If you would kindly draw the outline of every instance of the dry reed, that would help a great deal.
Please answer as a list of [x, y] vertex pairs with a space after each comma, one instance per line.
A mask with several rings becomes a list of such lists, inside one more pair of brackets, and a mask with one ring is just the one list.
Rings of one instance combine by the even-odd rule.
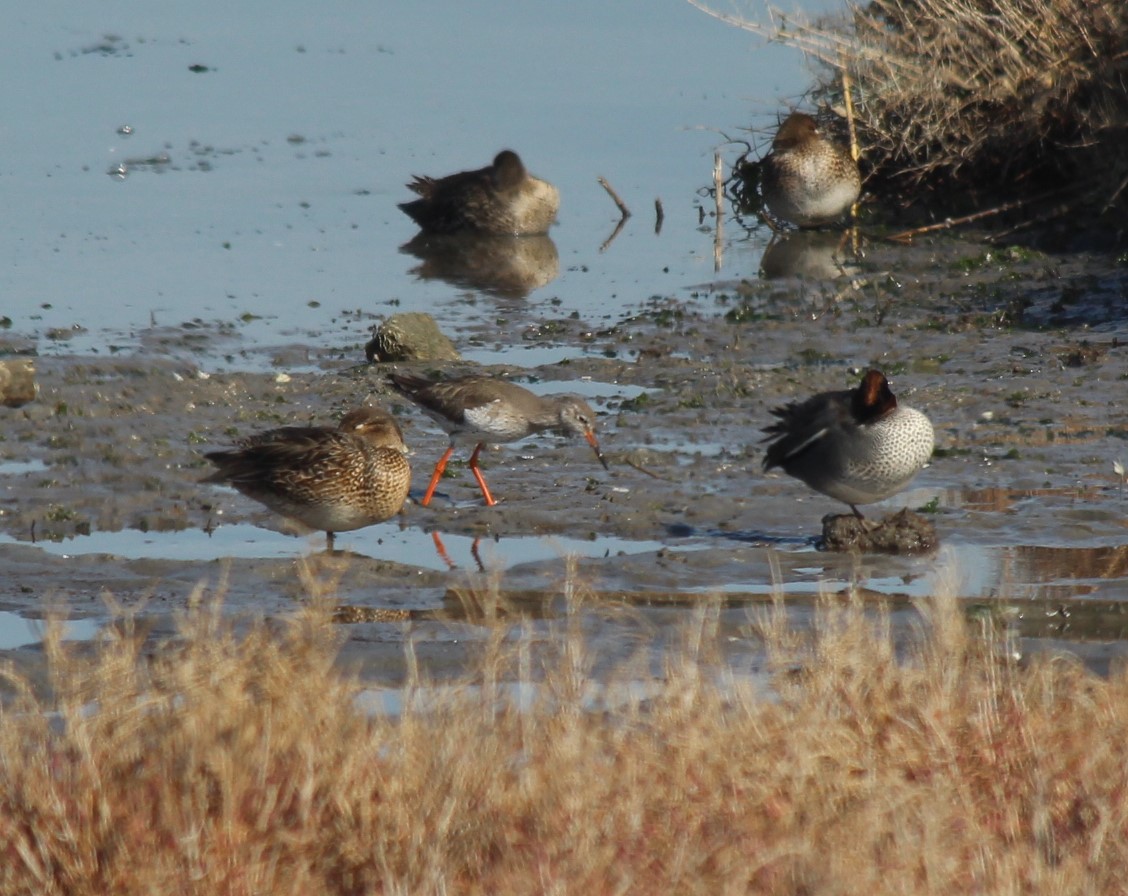
[[786, 17], [771, 9], [769, 23], [718, 13], [700, 0], [688, 2], [731, 23], [801, 49], [824, 64], [830, 74], [818, 92], [833, 102], [842, 96], [842, 84], [852, 85], [858, 138], [870, 190], [906, 206], [919, 203], [937, 214], [975, 211], [994, 201], [1023, 199], [1042, 209], [1073, 212], [1076, 223], [1091, 227], [1100, 216], [1123, 239], [1128, 198], [1128, 68], [1128, 5], [1120, 0], [879, 0], [849, 4], [845, 21], [813, 23]]
[[[22, 696], [0, 713], [0, 894], [41, 894], [716, 893], [1120, 893], [1128, 876], [1128, 676], [1095, 677], [1071, 659], [1047, 657], [1017, 663], [1005, 636], [967, 622], [953, 598], [921, 602], [919, 637], [895, 646], [888, 613], [853, 599], [825, 597], [810, 630], [791, 625], [782, 602], [755, 618], [749, 636], [762, 638], [774, 677], [771, 691], [724, 666], [714, 630], [716, 606], [688, 614], [682, 649], [670, 653], [665, 675], [638, 696], [639, 666], [627, 664], [597, 687], [589, 673], [595, 662], [578, 598], [551, 638], [514, 638], [510, 622], [493, 626], [472, 675], [456, 687], [431, 688], [416, 669], [396, 716], [364, 714], [356, 700], [361, 684], [334, 665], [339, 635], [325, 599], [280, 625], [257, 624], [239, 635], [213, 605], [186, 612], [178, 638], [143, 651], [138, 638], [110, 637], [85, 653], [47, 638], [56, 716], [22, 682]], [[519, 700], [505, 682], [525, 684]]]

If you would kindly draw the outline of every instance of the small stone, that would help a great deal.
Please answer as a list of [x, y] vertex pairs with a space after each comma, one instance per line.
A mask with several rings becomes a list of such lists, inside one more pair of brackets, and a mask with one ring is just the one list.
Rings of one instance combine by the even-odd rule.
[[0, 403], [7, 407], [16, 408], [34, 400], [38, 394], [39, 388], [35, 376], [34, 360], [26, 359], [0, 360]]
[[377, 329], [374, 337], [365, 347], [366, 358], [370, 362], [442, 361], [460, 360], [460, 355], [451, 340], [444, 335], [431, 315], [423, 312], [407, 312], [394, 315], [383, 322]]

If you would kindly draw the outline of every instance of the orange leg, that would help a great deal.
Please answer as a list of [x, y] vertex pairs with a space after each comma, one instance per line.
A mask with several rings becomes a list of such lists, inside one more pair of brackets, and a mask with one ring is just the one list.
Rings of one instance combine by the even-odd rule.
[[429, 505], [437, 485], [442, 476], [448, 462], [454, 451], [454, 445], [451, 444], [436, 465], [430, 482], [422, 500], [421, 505], [425, 507]]
[[472, 544], [471, 551], [472, 555], [476, 562], [480, 573], [486, 572], [486, 568], [482, 560], [479, 549], [481, 538], [476, 536]]
[[[431, 533], [434, 545], [439, 556], [444, 563], [452, 570], [458, 568], [449, 555], [439, 532], [436, 530]], [[479, 571], [484, 573], [486, 569], [480, 555], [479, 547], [481, 538], [476, 536], [471, 547], [471, 553], [478, 567]]]
[[455, 569], [456, 567], [446, 550], [444, 544], [438, 531], [434, 531], [432, 534], [433, 541], [437, 552], [442, 561], [446, 563], [451, 570]]
[[494, 506], [497, 502], [493, 497], [478, 466], [478, 459], [480, 452], [484, 446], [484, 443], [478, 443], [475, 448], [469, 460], [469, 466], [481, 489], [485, 502], [487, 506]]

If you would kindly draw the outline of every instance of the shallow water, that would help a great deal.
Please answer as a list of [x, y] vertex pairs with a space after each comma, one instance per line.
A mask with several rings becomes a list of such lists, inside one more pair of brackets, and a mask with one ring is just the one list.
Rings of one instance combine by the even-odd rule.
[[[1124, 485], [1111, 464], [1127, 455], [1128, 419], [1122, 409], [1125, 269], [1106, 258], [1027, 255], [941, 235], [905, 248], [866, 239], [860, 255], [837, 232], [777, 238], [726, 213], [719, 241], [710, 188], [715, 150], [731, 164], [749, 140], [763, 147], [780, 110], [810, 82], [797, 54], [711, 20], [682, 2], [544, 6], [387, 3], [370, 10], [339, 4], [311, 18], [299, 3], [197, 4], [174, 11], [114, 0], [91, 7], [26, 5], [12, 24], [10, 61], [27, 75], [13, 96], [3, 173], [13, 214], [6, 217], [1, 346], [38, 355], [41, 400], [5, 416], [0, 453], [0, 612], [32, 614], [60, 606], [87, 621], [67, 636], [89, 638], [108, 615], [104, 595], [169, 614], [202, 588], [221, 591], [234, 612], [285, 612], [300, 595], [294, 569], [325, 563], [324, 536], [285, 535], [277, 518], [232, 491], [200, 486], [206, 446], [287, 421], [326, 424], [367, 395], [394, 406], [379, 371], [360, 365], [371, 328], [395, 311], [429, 310], [470, 363], [496, 365], [537, 392], [579, 392], [598, 409], [611, 472], [603, 473], [586, 447], [543, 437], [506, 447], [482, 461], [503, 505], [488, 511], [457, 461], [431, 508], [410, 507], [403, 520], [339, 536], [342, 604], [449, 614], [452, 596], [494, 587], [547, 599], [576, 582], [608, 602], [627, 601], [664, 633], [706, 596], [723, 596], [734, 626], [774, 594], [785, 594], [801, 620], [813, 594], [855, 587], [899, 605], [945, 590], [995, 609], [1036, 642], [1071, 645], [1096, 664], [1119, 652], [1128, 569]], [[930, 506], [944, 546], [938, 556], [853, 558], [815, 551], [820, 517], [842, 509], [783, 477], [761, 475], [758, 440], [770, 407], [807, 392], [843, 387], [870, 363], [887, 369], [901, 398], [930, 411], [943, 450], [908, 492], [873, 510]], [[517, 244], [529, 283], [490, 289], [406, 249], [415, 229], [397, 208], [409, 177], [483, 166], [504, 145], [520, 150], [531, 170], [560, 186], [564, 204], [548, 242]], [[419, 490], [447, 438], [420, 415], [400, 406]], [[353, 642], [399, 651], [404, 637], [388, 626], [355, 628]], [[623, 225], [597, 177], [606, 177], [635, 213]], [[617, 623], [600, 619], [612, 655]], [[654, 200], [660, 197], [665, 219], [656, 233]], [[27, 645], [18, 619], [10, 648]]]
[[[503, 145], [517, 148], [531, 169], [557, 184], [566, 198], [551, 237], [559, 257], [559, 275], [529, 299], [584, 316], [712, 274], [711, 229], [697, 224], [721, 131], [774, 121], [778, 97], [800, 94], [806, 79], [797, 56], [708, 18], [682, 2], [525, 7], [519, 4], [381, 3], [378, 9], [337, 3], [314, 17], [299, 3], [218, 5], [214, 0], [163, 12], [132, 0], [114, 0], [88, 8], [52, 3], [22, 9], [12, 29], [9, 62], [26, 73], [29, 87], [13, 95], [5, 160], [9, 203], [24, 211], [6, 222], [10, 259], [0, 272], [13, 332], [32, 336], [41, 354], [128, 351], [146, 343], [146, 333], [197, 319], [229, 327], [230, 348], [292, 343], [333, 346], [364, 339], [372, 322], [395, 310], [434, 310], [452, 334], [469, 318], [521, 310], [523, 305], [414, 276], [417, 259], [400, 251], [416, 231], [395, 204], [411, 197], [403, 185], [415, 174], [439, 174], [486, 165]], [[619, 215], [595, 180], [606, 176], [636, 213], [612, 245], [600, 252]], [[209, 369], [248, 363], [187, 345], [164, 348]], [[666, 214], [661, 234], [654, 235], [654, 199], [662, 198]]]

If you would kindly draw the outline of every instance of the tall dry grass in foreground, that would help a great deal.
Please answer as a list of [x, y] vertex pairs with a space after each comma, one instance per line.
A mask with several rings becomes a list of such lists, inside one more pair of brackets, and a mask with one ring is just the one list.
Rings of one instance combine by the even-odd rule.
[[770, 22], [720, 13], [704, 0], [688, 0], [713, 16], [804, 50], [825, 65], [828, 75], [821, 92], [839, 105], [845, 89], [851, 93], [869, 190], [906, 203], [918, 202], [937, 211], [956, 208], [967, 212], [998, 198], [1050, 200], [1063, 210], [1100, 215], [1123, 235], [1128, 201], [1128, 3], [1123, 0], [874, 0], [845, 3], [843, 22], [804, 22], [770, 10]]
[[[944, 893], [1121, 893], [1128, 876], [1128, 763], [1128, 678], [1098, 679], [1067, 658], [1014, 664], [997, 636], [968, 627], [952, 599], [927, 602], [918, 643], [895, 652], [884, 613], [827, 598], [812, 632], [795, 631], [778, 612], [757, 623], [777, 673], [773, 696], [716, 664], [709, 608], [687, 621], [684, 651], [670, 662], [665, 680], [644, 700], [624, 695], [617, 708], [592, 708], [591, 657], [574, 609], [554, 641], [507, 640], [500, 626], [466, 685], [428, 693], [416, 678], [399, 718], [368, 717], [354, 707], [358, 684], [333, 666], [338, 632], [319, 609], [299, 613], [280, 630], [263, 624], [238, 638], [213, 609], [187, 613], [181, 637], [146, 658], [128, 637], [106, 642], [88, 658], [48, 641], [60, 716], [48, 717], [28, 694], [0, 716], [0, 893], [13, 894], [709, 893], [822, 894]], [[498, 684], [511, 676], [541, 680], [534, 703], [517, 709]]]

